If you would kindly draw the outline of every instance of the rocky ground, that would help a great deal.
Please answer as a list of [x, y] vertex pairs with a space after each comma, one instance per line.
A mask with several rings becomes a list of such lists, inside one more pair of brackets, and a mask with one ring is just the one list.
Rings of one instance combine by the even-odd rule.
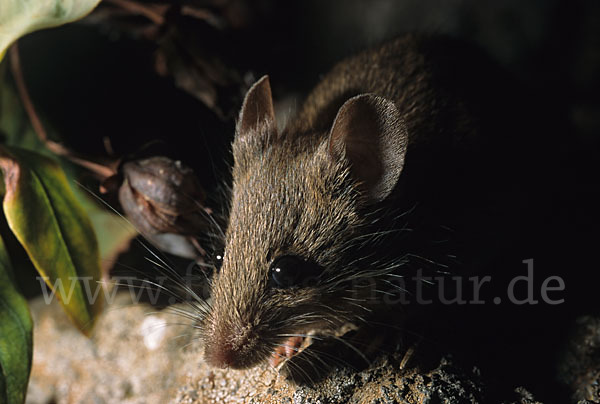
[[[127, 294], [123, 294], [101, 316], [91, 337], [87, 339], [74, 328], [56, 302], [48, 305], [40, 298], [32, 302], [31, 307], [35, 323], [34, 360], [27, 402], [32, 404], [93, 403], [308, 403], [367, 403], [372, 404], [411, 403], [507, 403], [532, 404], [537, 402], [525, 388], [519, 387], [501, 397], [489, 386], [477, 368], [463, 369], [450, 357], [443, 357], [430, 369], [420, 369], [416, 364], [419, 352], [402, 352], [378, 358], [368, 369], [358, 372], [348, 369], [337, 369], [318, 385], [299, 387], [291, 386], [273, 369], [261, 367], [245, 371], [214, 370], [205, 365], [190, 320], [171, 314], [168, 309], [160, 312], [148, 305], [129, 305]], [[573, 401], [598, 398], [600, 374], [598, 355], [600, 351], [600, 320], [592, 318], [581, 318], [574, 332], [571, 345], [565, 351], [560, 377], [574, 390]]]

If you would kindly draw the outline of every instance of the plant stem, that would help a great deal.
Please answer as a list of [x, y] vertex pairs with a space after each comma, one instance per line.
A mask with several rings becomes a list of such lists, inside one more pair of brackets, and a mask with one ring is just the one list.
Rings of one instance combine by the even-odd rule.
[[101, 180], [103, 180], [115, 174], [116, 170], [112, 167], [91, 161], [81, 156], [70, 150], [61, 144], [49, 139], [46, 131], [37, 113], [28, 91], [21, 68], [21, 64], [19, 55], [18, 44], [16, 43], [9, 49], [11, 70], [17, 89], [25, 110], [30, 120], [34, 130], [40, 140], [49, 150], [58, 155], [66, 158], [74, 163], [83, 167], [90, 171]]

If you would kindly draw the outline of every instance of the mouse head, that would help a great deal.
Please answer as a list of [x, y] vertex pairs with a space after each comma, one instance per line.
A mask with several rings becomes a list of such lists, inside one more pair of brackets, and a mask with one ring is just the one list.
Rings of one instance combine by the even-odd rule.
[[269, 81], [265, 75], [247, 93], [238, 121], [233, 146], [234, 160], [232, 197], [222, 265], [211, 284], [211, 308], [203, 328], [206, 359], [212, 365], [222, 367], [247, 368], [264, 361], [288, 338], [295, 335], [303, 335], [310, 331], [338, 327], [365, 314], [349, 303], [356, 298], [357, 289], [347, 285], [352, 274], [369, 272], [369, 265], [357, 258], [353, 247], [368, 224], [364, 212], [371, 206], [386, 199], [394, 187], [402, 170], [407, 142], [405, 128], [394, 103], [379, 96], [368, 94], [349, 99], [339, 110], [329, 133], [279, 134], [277, 130]]

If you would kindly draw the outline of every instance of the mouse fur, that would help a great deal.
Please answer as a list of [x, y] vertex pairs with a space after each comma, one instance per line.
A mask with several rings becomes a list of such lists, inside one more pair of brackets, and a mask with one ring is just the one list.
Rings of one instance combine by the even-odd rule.
[[[469, 149], [478, 132], [477, 104], [466, 101], [464, 82], [478, 67], [463, 58], [464, 46], [449, 38], [407, 35], [340, 61], [320, 82], [308, 96], [297, 114], [282, 131], [278, 131], [268, 76], [261, 78], [248, 92], [240, 113], [233, 143], [233, 182], [222, 266], [212, 279], [210, 307], [201, 327], [207, 362], [214, 366], [241, 369], [264, 363], [291, 335], [306, 335], [310, 330], [326, 335], [349, 323], [369, 330], [373, 316], [390, 309], [385, 296], [405, 292], [393, 286], [395, 280], [415, 268], [411, 261], [423, 240], [406, 236], [406, 215], [418, 202], [427, 207], [427, 200], [435, 201], [432, 206], [449, 205], [439, 201], [447, 182], [444, 174], [454, 155], [451, 150]], [[321, 270], [312, 284], [283, 288], [273, 287], [272, 266], [281, 256], [295, 256]], [[401, 306], [396, 316], [406, 311]]]

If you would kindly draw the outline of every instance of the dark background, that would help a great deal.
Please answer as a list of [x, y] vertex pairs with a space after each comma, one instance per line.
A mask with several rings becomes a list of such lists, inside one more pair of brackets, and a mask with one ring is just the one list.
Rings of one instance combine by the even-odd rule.
[[[529, 229], [530, 249], [519, 252], [521, 259], [535, 258], [536, 266], [551, 274], [559, 274], [566, 279], [566, 303], [557, 307], [518, 307], [487, 312], [477, 332], [469, 334], [478, 346], [465, 342], [458, 350], [483, 369], [485, 375], [510, 388], [523, 384], [545, 402], [560, 402], [568, 397], [568, 391], [556, 382], [555, 363], [574, 320], [579, 314], [598, 314], [597, 260], [598, 240], [597, 169], [600, 135], [600, 1], [517, 0], [427, 1], [422, 0], [266, 1], [240, 1], [187, 1], [197, 7], [205, 7], [224, 21], [219, 27], [172, 12], [167, 14], [164, 26], [152, 28], [145, 17], [115, 14], [113, 4], [104, 4], [83, 22], [33, 34], [20, 41], [23, 69], [36, 108], [62, 140], [76, 151], [98, 158], [107, 156], [102, 138], [109, 137], [116, 156], [130, 156], [151, 140], [163, 139], [171, 154], [192, 164], [208, 191], [227, 179], [228, 146], [233, 136], [234, 119], [247, 86], [263, 74], [270, 75], [276, 101], [280, 101], [280, 113], [289, 111], [337, 59], [405, 32], [449, 34], [480, 46], [523, 87], [533, 96], [531, 108], [538, 110], [541, 129], [556, 128], [547, 140], [556, 142], [548, 159], [531, 158], [531, 166], [549, 164], [548, 173], [561, 173], [548, 203], [539, 229]], [[226, 85], [217, 84], [220, 112], [200, 101], [197, 91], [183, 84], [196, 64], [173, 56], [182, 48], [203, 60], [221, 62], [234, 78]], [[163, 55], [171, 66], [161, 75], [157, 74], [157, 55]], [[477, 314], [457, 323], [457, 327], [472, 327]], [[511, 263], [515, 270], [525, 266], [517, 259]], [[546, 178], [551, 187], [555, 180]]]

